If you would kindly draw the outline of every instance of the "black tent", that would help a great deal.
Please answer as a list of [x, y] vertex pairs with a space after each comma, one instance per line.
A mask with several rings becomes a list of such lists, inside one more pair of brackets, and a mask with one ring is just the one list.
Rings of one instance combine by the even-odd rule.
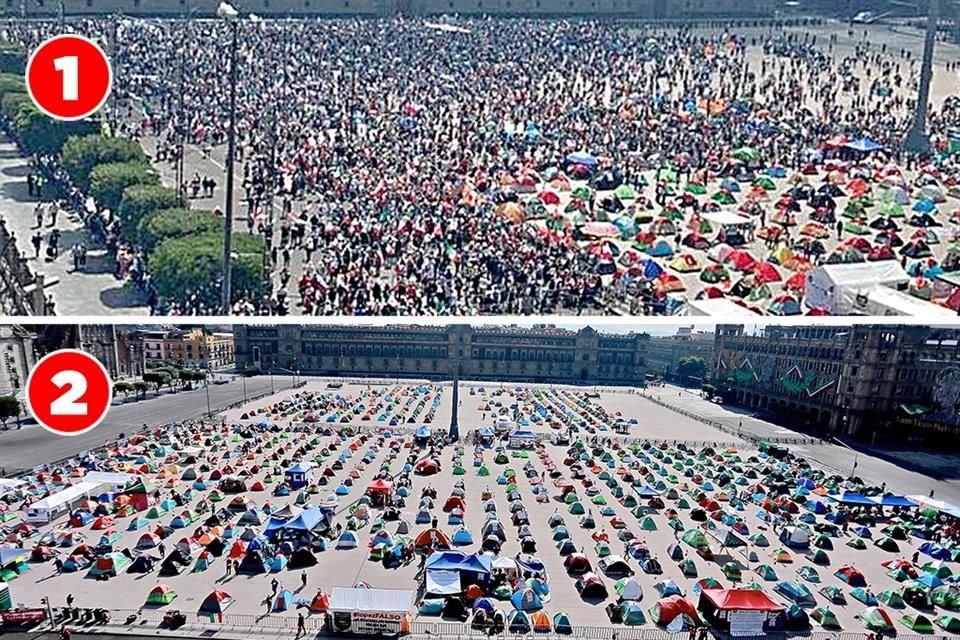
[[303, 547], [295, 552], [289, 559], [288, 566], [291, 569], [305, 568], [317, 565], [318, 561], [316, 557], [309, 548]]

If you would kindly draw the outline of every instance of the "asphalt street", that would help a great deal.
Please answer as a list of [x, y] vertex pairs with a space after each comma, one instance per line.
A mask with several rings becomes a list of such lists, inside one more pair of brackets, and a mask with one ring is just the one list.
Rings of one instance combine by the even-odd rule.
[[[28, 469], [41, 464], [65, 458], [96, 447], [125, 433], [129, 434], [141, 429], [144, 424], [151, 428], [167, 424], [197, 419], [207, 412], [207, 395], [205, 389], [191, 390], [113, 406], [102, 423], [87, 433], [71, 437], [57, 436], [36, 425], [0, 433], [0, 467], [8, 473], [14, 469]], [[209, 386], [209, 407], [214, 412], [244, 400], [244, 386], [242, 377], [226, 384]], [[246, 378], [246, 394], [248, 398], [271, 392], [271, 382], [268, 376]], [[290, 377], [274, 376], [274, 388], [278, 390], [291, 387]]]

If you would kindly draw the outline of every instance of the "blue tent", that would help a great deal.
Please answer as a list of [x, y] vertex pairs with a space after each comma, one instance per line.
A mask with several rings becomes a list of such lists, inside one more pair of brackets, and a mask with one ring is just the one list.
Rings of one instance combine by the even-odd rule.
[[787, 598], [793, 602], [801, 606], [811, 606], [815, 604], [815, 599], [809, 588], [801, 583], [794, 581], [782, 581], [775, 587], [774, 591]]
[[637, 495], [642, 498], [651, 498], [656, 497], [661, 494], [653, 488], [648, 485], [644, 485], [643, 487], [634, 487], [634, 490]]
[[449, 570], [459, 572], [464, 583], [474, 582], [480, 584], [485, 584], [490, 580], [492, 557], [473, 554], [469, 555], [459, 551], [451, 551], [434, 552], [428, 559], [425, 566], [426, 570]]
[[429, 439], [431, 436], [431, 429], [426, 426], [420, 426], [416, 431], [414, 436], [418, 439]]
[[473, 537], [469, 530], [461, 527], [455, 531], [452, 537], [452, 543], [455, 545], [468, 545], [474, 543]]
[[286, 471], [286, 483], [293, 489], [299, 489], [309, 484], [314, 467], [310, 464], [301, 462], [289, 467]]

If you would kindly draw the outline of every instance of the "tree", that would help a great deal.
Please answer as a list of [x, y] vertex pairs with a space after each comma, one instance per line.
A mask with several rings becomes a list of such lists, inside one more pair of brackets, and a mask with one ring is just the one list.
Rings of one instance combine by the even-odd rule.
[[140, 221], [137, 235], [140, 244], [148, 254], [162, 242], [169, 239], [200, 235], [210, 233], [222, 232], [224, 222], [223, 218], [209, 211], [177, 208], [169, 208], [155, 211], [149, 214]]
[[154, 386], [157, 393], [159, 393], [160, 389], [170, 381], [170, 377], [168, 373], [164, 371], [155, 370], [150, 372], [145, 372], [142, 377], [144, 382]]
[[73, 136], [66, 140], [61, 151], [63, 166], [77, 184], [84, 190], [90, 189], [90, 174], [94, 167], [100, 164], [123, 162], [136, 162], [145, 164], [149, 161], [138, 143], [127, 138], [111, 137], [95, 134], [96, 135]]
[[116, 213], [119, 209], [125, 189], [134, 185], [158, 185], [159, 179], [148, 164], [136, 161], [99, 164], [90, 171], [90, 193], [101, 207], [105, 207]]
[[67, 121], [57, 121], [44, 114], [14, 93], [7, 93], [0, 104], [0, 109], [6, 108], [3, 114], [11, 123], [16, 136], [23, 148], [30, 154], [55, 154], [59, 153], [67, 138], [73, 135], [84, 135], [97, 129], [98, 124], [91, 120]]
[[122, 236], [129, 239], [134, 238], [142, 220], [158, 210], [168, 209], [177, 205], [178, 197], [176, 190], [159, 185], [143, 184], [137, 184], [124, 189], [120, 206], [119, 215], [122, 227]]
[[0, 420], [5, 428], [9, 419], [20, 415], [21, 411], [21, 405], [19, 400], [13, 396], [0, 396]]
[[0, 73], [7, 74], [15, 74], [21, 82], [21, 86], [23, 86], [22, 77], [26, 69], [26, 62], [27, 56], [25, 50], [17, 46], [5, 45], [0, 50]]
[[135, 381], [132, 385], [133, 389], [136, 393], [136, 398], [139, 399], [144, 396], [149, 389], [149, 385], [144, 381]]
[[[170, 301], [181, 301], [196, 293], [200, 303], [208, 309], [215, 309], [220, 307], [220, 283], [222, 279], [223, 237], [221, 233], [206, 233], [200, 235], [164, 240], [149, 257], [149, 267], [159, 294]], [[262, 238], [236, 233], [233, 238], [232, 279], [233, 302], [248, 294], [259, 297], [265, 291], [263, 258], [264, 246]]]
[[685, 381], [691, 378], [698, 378], [702, 379], [705, 375], [707, 371], [707, 366], [706, 362], [703, 358], [696, 356], [688, 356], [680, 359], [677, 368], [677, 374]]
[[125, 381], [119, 381], [113, 384], [113, 391], [114, 395], [120, 394], [124, 395], [125, 400], [129, 395], [134, 389], [133, 385]]

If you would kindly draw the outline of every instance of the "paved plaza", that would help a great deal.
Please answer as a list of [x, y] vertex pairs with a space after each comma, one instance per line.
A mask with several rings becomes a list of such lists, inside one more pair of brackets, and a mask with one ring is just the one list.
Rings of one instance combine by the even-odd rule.
[[[863, 630], [856, 616], [866, 607], [851, 597], [851, 588], [832, 574], [844, 565], [856, 565], [874, 594], [901, 588], [881, 562], [911, 557], [924, 541], [914, 536], [895, 541], [899, 551], [883, 551], [866, 538], [864, 550], [850, 547], [856, 525], [830, 539], [829, 564], [813, 564], [801, 550], [791, 549], [792, 563], [775, 562], [778, 524], [758, 518], [760, 499], [748, 498], [741, 509], [728, 500], [733, 487], [747, 497], [746, 485], [732, 484], [725, 492], [679, 472], [662, 456], [677, 446], [690, 447], [675, 454], [682, 470], [685, 458], [698, 460], [704, 475], [719, 469], [758, 469], [764, 467], [753, 444], [645, 399], [637, 391], [564, 387], [464, 383], [461, 389], [460, 425], [464, 438], [500, 417], [518, 417], [521, 426], [545, 437], [541, 451], [506, 450], [501, 463], [492, 449], [474, 453], [469, 443], [438, 450], [439, 474], [414, 474], [400, 519], [409, 523], [411, 539], [431, 525], [415, 523], [422, 491], [434, 488], [438, 497], [431, 513], [448, 536], [458, 529], [440, 508], [460, 481], [467, 506], [462, 523], [476, 541], [459, 549], [477, 553], [489, 494], [507, 535], [499, 556], [512, 557], [522, 550], [504, 487], [509, 468], [529, 521], [529, 532], [548, 574], [549, 597], [543, 607], [549, 615], [566, 610], [575, 625], [609, 626], [605, 605], [616, 601], [612, 577], [603, 577], [610, 595], [602, 600], [581, 600], [557, 550], [549, 517], [560, 513], [575, 547], [596, 567], [602, 552], [594, 537], [607, 534], [612, 553], [625, 556], [643, 590], [644, 611], [660, 599], [654, 584], [672, 579], [696, 605], [695, 581], [710, 577], [728, 587], [731, 561], [743, 572], [739, 584], [756, 583], [777, 601], [787, 600], [773, 590], [781, 581], [801, 581], [797, 571], [815, 568], [821, 582], [806, 582], [819, 606], [830, 606], [845, 631]], [[136, 548], [145, 534], [185, 517], [162, 542], [168, 555], [187, 537], [199, 538], [209, 513], [202, 509], [241, 503], [242, 509], [278, 510], [301, 503], [324, 504], [334, 510], [333, 526], [356, 528], [357, 548], [340, 549], [335, 535], [306, 572], [307, 586], [301, 586], [301, 570], [285, 568], [256, 575], [227, 575], [225, 558], [212, 557], [209, 566], [198, 569], [200, 548], [194, 548], [181, 575], [121, 572], [104, 583], [87, 577], [88, 568], [59, 575], [51, 562], [29, 564], [29, 570], [9, 582], [15, 602], [35, 604], [46, 595], [59, 607], [71, 593], [77, 606], [111, 608], [121, 616], [142, 608], [151, 589], [162, 582], [179, 595], [167, 608], [195, 613], [212, 589], [225, 590], [233, 599], [229, 614], [264, 615], [273, 578], [292, 593], [292, 601], [310, 603], [318, 590], [364, 583], [376, 588], [418, 589], [418, 561], [390, 569], [369, 557], [370, 530], [381, 510], [351, 524], [357, 502], [387, 463], [393, 476], [401, 472], [407, 458], [430, 455], [411, 446], [415, 429], [425, 425], [442, 434], [449, 424], [452, 394], [449, 387], [405, 382], [348, 382], [340, 388], [329, 388], [330, 380], [312, 378], [303, 389], [282, 391], [224, 412], [213, 426], [182, 428], [176, 445], [164, 439], [165, 430], [108, 452], [116, 470], [138, 468], [166, 502], [176, 490], [188, 504], [98, 523], [96, 516], [81, 526], [70, 526], [63, 517], [23, 541], [24, 549], [69, 534], [61, 558], [84, 541], [92, 547], [115, 527], [112, 549], [161, 557], [158, 547]], [[694, 564], [697, 576], [685, 575], [667, 552], [682, 534], [669, 527], [668, 510], [675, 509], [687, 532], [702, 525], [691, 510], [697, 490], [720, 500], [719, 509], [741, 522], [751, 536], [763, 534], [769, 546], [752, 537], [748, 548], [723, 552], [715, 543], [713, 560], [701, 558], [684, 542], [678, 548]], [[904, 471], [890, 472], [885, 463], [862, 455], [858, 472], [868, 484], [886, 482], [886, 489], [897, 494], [935, 490], [938, 498], [957, 500], [955, 486]], [[318, 456], [326, 483], [308, 491], [277, 492], [295, 449], [308, 459]], [[599, 476], [616, 478], [627, 472], [640, 475], [641, 484], [660, 485], [665, 507], [636, 510], [626, 498], [634, 493], [628, 481], [605, 483]], [[598, 466], [578, 472], [592, 482], [577, 480], [567, 446], [549, 442], [569, 424], [579, 425], [585, 454]], [[631, 531], [662, 564], [663, 574], [647, 574], [617, 534]], [[563, 481], [570, 481], [596, 528], [584, 528], [560, 493]], [[854, 455], [843, 448], [816, 445], [794, 449], [812, 461]], [[219, 472], [242, 475], [247, 491], [225, 495], [217, 488]], [[847, 605], [829, 604], [818, 589], [837, 586], [847, 595]], [[646, 392], [675, 395], [692, 412], [698, 403], [675, 388], [655, 388]], [[724, 408], [710, 405], [712, 419], [740, 419]], [[298, 609], [292, 604], [286, 611], [270, 613], [265, 619], [296, 617]], [[237, 525], [225, 542], [230, 551], [245, 527]], [[748, 419], [744, 429], [754, 437], [762, 427]], [[262, 424], [276, 427], [254, 436], [251, 427]], [[718, 457], [697, 455], [705, 444], [717, 452]], [[357, 435], [335, 435], [346, 426], [358, 429]], [[879, 523], [868, 528], [875, 539], [883, 536]], [[808, 495], [835, 510], [837, 505], [815, 494]], [[183, 478], [191, 469], [205, 486]], [[246, 435], [231, 435], [231, 425], [242, 425]], [[614, 434], [613, 426], [626, 424], [628, 435]], [[629, 448], [647, 441], [662, 449]], [[810, 511], [811, 527], [825, 520]], [[399, 522], [386, 521], [385, 529], [393, 534]], [[3, 525], [12, 530], [19, 524], [15, 516]], [[893, 619], [910, 612], [890, 608]], [[143, 519], [139, 529], [127, 531], [136, 519]], [[930, 619], [946, 611], [923, 611]], [[791, 517], [809, 513], [802, 505]], [[921, 553], [918, 566], [932, 560]], [[496, 601], [507, 612], [510, 601]], [[609, 466], [600, 454], [611, 453]], [[662, 462], [664, 475], [654, 471]]]

